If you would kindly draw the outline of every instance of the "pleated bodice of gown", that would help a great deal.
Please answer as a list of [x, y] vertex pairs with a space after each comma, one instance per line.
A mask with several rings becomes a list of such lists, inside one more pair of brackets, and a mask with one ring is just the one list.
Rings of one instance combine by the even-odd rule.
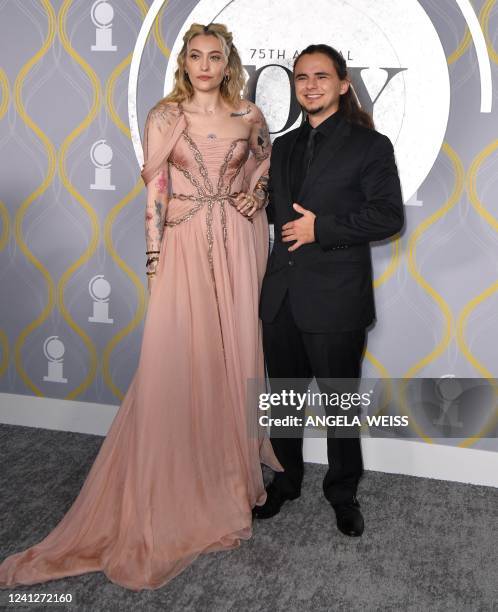
[[250, 430], [257, 413], [246, 403], [246, 380], [264, 376], [258, 301], [268, 250], [268, 229], [265, 211], [259, 211], [251, 223], [232, 206], [229, 196], [243, 189], [245, 164], [249, 155], [247, 139], [215, 139], [189, 134], [186, 126], [178, 130], [168, 158], [171, 195], [157, 272], [147, 310], [138, 366], [124, 399], [79, 494], [64, 517], [42, 542], [10, 556], [0, 566], [0, 586], [31, 584], [86, 572], [103, 571], [112, 581], [131, 589], [157, 588], [167, 583], [203, 552], [232, 548], [251, 536], [251, 508], [266, 501], [260, 462], [281, 471], [267, 436]]

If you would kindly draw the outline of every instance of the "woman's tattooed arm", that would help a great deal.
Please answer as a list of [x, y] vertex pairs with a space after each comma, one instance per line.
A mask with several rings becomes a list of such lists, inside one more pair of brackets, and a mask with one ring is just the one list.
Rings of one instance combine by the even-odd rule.
[[[251, 131], [249, 140], [250, 148], [258, 163], [260, 163], [269, 158], [271, 151], [271, 142], [269, 130], [263, 114], [257, 106], [252, 105], [250, 114], [247, 118], [251, 123]], [[258, 207], [262, 207], [267, 203], [268, 181], [268, 176], [263, 174], [259, 179], [252, 194], [256, 200]]]
[[[168, 199], [167, 196], [167, 182], [165, 174], [165, 170], [161, 170], [154, 179], [151, 180], [147, 187], [147, 201], [145, 217], [145, 234], [147, 251], [159, 251], [164, 230], [164, 224]], [[152, 270], [155, 266], [148, 266]]]
[[260, 163], [269, 157], [271, 149], [271, 142], [269, 130], [265, 119], [262, 113], [257, 106], [252, 105], [251, 112], [247, 118], [251, 124], [251, 132], [249, 142], [251, 150], [255, 156], [256, 160]]
[[180, 110], [177, 104], [160, 101], [148, 113], [144, 133], [144, 166], [142, 170], [142, 176], [146, 185], [145, 226], [146, 252], [146, 266], [149, 277], [155, 273], [158, 262], [164, 231], [164, 226], [168, 201], [168, 165], [163, 153], [167, 131], [179, 116]]

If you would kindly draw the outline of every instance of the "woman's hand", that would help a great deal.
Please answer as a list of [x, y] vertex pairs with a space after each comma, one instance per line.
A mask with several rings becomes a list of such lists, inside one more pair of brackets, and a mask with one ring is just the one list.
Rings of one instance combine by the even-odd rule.
[[260, 202], [256, 199], [254, 195], [250, 195], [243, 192], [240, 192], [234, 199], [234, 204], [238, 211], [244, 216], [248, 218], [252, 218], [256, 211], [261, 207]]

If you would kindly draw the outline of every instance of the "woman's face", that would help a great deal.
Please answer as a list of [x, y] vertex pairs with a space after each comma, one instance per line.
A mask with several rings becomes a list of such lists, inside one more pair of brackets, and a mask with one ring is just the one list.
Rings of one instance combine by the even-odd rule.
[[202, 91], [210, 91], [219, 88], [226, 73], [227, 60], [224, 55], [222, 45], [216, 36], [199, 34], [190, 40], [187, 47], [186, 61], [185, 68], [194, 89]]

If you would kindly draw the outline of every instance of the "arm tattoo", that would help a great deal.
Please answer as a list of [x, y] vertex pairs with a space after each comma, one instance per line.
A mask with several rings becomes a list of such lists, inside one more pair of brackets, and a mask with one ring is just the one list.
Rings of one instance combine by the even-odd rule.
[[155, 217], [156, 224], [156, 228], [159, 234], [160, 233], [162, 232], [162, 203], [156, 200], [154, 202], [155, 206], [156, 218]]
[[166, 178], [165, 180], [164, 170], [161, 170], [161, 171], [157, 179], [156, 184], [157, 191], [160, 193], [165, 193], [167, 185]]
[[169, 124], [178, 117], [179, 113], [178, 105], [171, 103], [158, 102], [150, 111], [150, 117], [151, 121], [155, 121], [160, 123], [165, 122], [163, 123]]
[[259, 128], [257, 138], [256, 145], [254, 153], [256, 158], [258, 162], [265, 160], [269, 155], [270, 140], [270, 136], [269, 131], [267, 126], [264, 122]]
[[145, 218], [146, 218], [145, 228], [146, 234], [146, 245], [148, 251], [155, 250], [160, 250], [161, 242], [164, 230], [164, 218], [165, 205], [160, 201], [155, 198], [152, 206], [147, 206]]

